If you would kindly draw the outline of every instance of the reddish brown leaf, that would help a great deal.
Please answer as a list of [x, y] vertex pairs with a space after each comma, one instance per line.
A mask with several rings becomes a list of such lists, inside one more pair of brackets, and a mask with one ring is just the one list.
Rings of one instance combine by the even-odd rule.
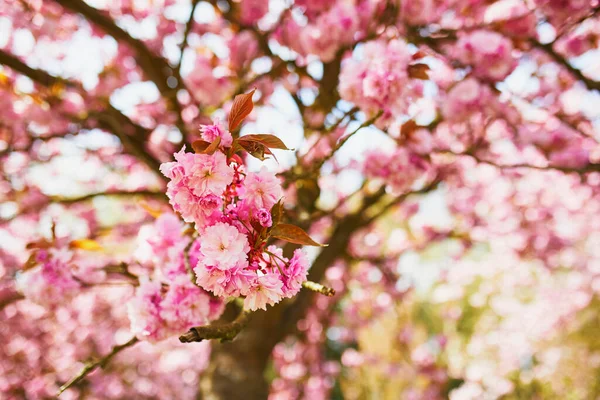
[[268, 134], [251, 134], [240, 137], [239, 140], [241, 142], [248, 142], [248, 141], [261, 143], [262, 144], [269, 148], [274, 149], [290, 150], [283, 142], [283, 141], [276, 136]]
[[194, 151], [194, 152], [199, 154], [204, 152], [211, 144], [212, 143], [202, 140], [197, 140], [192, 143], [192, 147]]
[[279, 224], [282, 218], [283, 214], [283, 204], [280, 199], [271, 209], [271, 213], [273, 226], [275, 226]]
[[274, 226], [270, 233], [273, 237], [289, 242], [302, 245], [317, 246], [326, 246], [315, 241], [301, 228], [294, 225], [288, 224], [279, 224]]
[[419, 63], [420, 64], [413, 64], [408, 66], [408, 73], [409, 77], [416, 79], [426, 80], [429, 79], [428, 73], [426, 72], [430, 69], [428, 65]]
[[37, 251], [33, 252], [25, 263], [22, 268], [23, 271], [26, 271], [33, 268], [38, 264], [37, 259]]
[[45, 249], [53, 247], [54, 245], [53, 243], [45, 239], [40, 239], [40, 240], [33, 242], [28, 243], [26, 246], [27, 249]]
[[407, 137], [413, 132], [419, 128], [419, 127], [414, 120], [409, 120], [403, 124], [400, 130], [401, 136], [401, 137], [405, 138]]
[[208, 154], [212, 155], [217, 150], [222, 138], [218, 137], [211, 143], [201, 140], [197, 140], [192, 143], [192, 147], [197, 154]]
[[414, 54], [412, 55], [412, 59], [415, 60], [421, 59], [427, 56], [427, 55], [424, 51], [420, 50], [419, 50]]
[[265, 155], [270, 155], [275, 158], [274, 154], [270, 150], [270, 149], [263, 144], [258, 142], [252, 141], [244, 141], [238, 140], [236, 146], [240, 146], [244, 150], [248, 152], [249, 154], [262, 161], [266, 159]]
[[205, 149], [203, 153], [211, 155], [214, 154], [217, 149], [221, 141], [221, 139], [220, 137], [216, 137], [214, 141]]
[[256, 89], [253, 89], [252, 91], [246, 94], [242, 94], [238, 95], [234, 98], [233, 104], [231, 110], [229, 114], [229, 130], [232, 131], [236, 129], [244, 119], [246, 117], [250, 114], [253, 109], [253, 103], [252, 98], [254, 93]]

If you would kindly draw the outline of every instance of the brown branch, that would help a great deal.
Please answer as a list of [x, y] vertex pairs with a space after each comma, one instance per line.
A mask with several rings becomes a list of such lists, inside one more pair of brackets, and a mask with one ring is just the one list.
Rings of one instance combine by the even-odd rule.
[[50, 201], [54, 203], [69, 204], [84, 202], [100, 196], [119, 197], [141, 196], [152, 197], [161, 200], [168, 200], [165, 194], [161, 192], [152, 191], [148, 190], [142, 190], [140, 191], [115, 191], [99, 192], [91, 193], [78, 197], [74, 197], [68, 198], [56, 196], [57, 197], [50, 197]]
[[4, 65], [28, 77], [34, 81], [46, 87], [50, 87], [56, 84], [63, 84], [70, 87], [81, 87], [78, 83], [54, 76], [42, 70], [32, 68], [19, 59], [15, 56], [0, 49], [0, 64]]
[[222, 341], [230, 341], [234, 339], [248, 323], [252, 313], [246, 310], [242, 310], [235, 320], [229, 323], [223, 324], [213, 324], [204, 326], [194, 327], [184, 334], [179, 337], [180, 342], [185, 343], [196, 342], [200, 342], [204, 340], [219, 339]]
[[[83, 119], [76, 116], [69, 116], [74, 122], [90, 128], [96, 127], [91, 122], [97, 121], [100, 128], [112, 133], [120, 139], [125, 151], [137, 157], [155, 172], [158, 172], [159, 162], [146, 152], [144, 145], [144, 139], [149, 136], [149, 132], [144, 128], [134, 123], [131, 119], [109, 104], [104, 110], [90, 113], [90, 115]], [[13, 55], [0, 50], [0, 64], [11, 68], [16, 72], [24, 75], [36, 82], [48, 87], [59, 84], [78, 89], [83, 93], [84, 91], [79, 83], [62, 78], [54, 76], [45, 71], [32, 68]], [[164, 179], [162, 173], [157, 175]]]
[[336, 293], [334, 289], [312, 281], [305, 281], [302, 285], [303, 288], [310, 290], [314, 292], [322, 294], [328, 297], [332, 297]]
[[187, 48], [189, 35], [193, 27], [194, 23], [194, 17], [195, 11], [200, 0], [192, 0], [191, 9], [190, 15], [186, 25], [182, 42], [180, 46], [180, 52], [181, 52], [179, 61], [177, 67], [177, 73], [180, 74], [183, 58], [184, 53], [186, 48]]
[[21, 300], [25, 298], [22, 294], [17, 292], [13, 292], [8, 295], [4, 296], [4, 298], [0, 299], [0, 311], [4, 309], [7, 306], [17, 301]]
[[95, 25], [119, 42], [125, 43], [137, 54], [136, 61], [141, 69], [150, 80], [155, 84], [160, 92], [177, 115], [177, 127], [185, 138], [186, 131], [181, 114], [181, 106], [177, 98], [177, 91], [185, 88], [177, 69], [173, 69], [165, 59], [155, 54], [146, 46], [144, 42], [133, 37], [127, 32], [120, 27], [107, 15], [100, 10], [93, 7], [81, 0], [54, 0], [66, 9], [82, 15], [91, 23]]
[[318, 164], [318, 169], [327, 161], [332, 158], [337, 151], [352, 137], [362, 129], [371, 125], [379, 119], [383, 113], [383, 111], [379, 111], [376, 115], [369, 119], [364, 122], [352, 132], [340, 139], [330, 154], [323, 158]]
[[436, 154], [448, 154], [456, 156], [468, 156], [470, 157], [479, 163], [491, 165], [500, 169], [516, 169], [523, 168], [544, 171], [560, 171], [566, 173], [572, 173], [583, 174], [591, 172], [600, 172], [600, 164], [589, 164], [582, 168], [578, 168], [555, 166], [550, 165], [546, 166], [539, 166], [525, 163], [511, 164], [501, 164], [492, 160], [484, 159], [476, 155], [474, 151], [469, 151], [460, 153], [449, 151], [441, 151]]
[[555, 51], [553, 47], [553, 43], [543, 44], [537, 41], [532, 39], [529, 43], [536, 48], [542, 51], [551, 58], [557, 63], [566, 69], [577, 79], [582, 82], [586, 86], [588, 90], [596, 90], [600, 91], [600, 82], [591, 79], [584, 75], [582, 71], [572, 66], [570, 62], [563, 56]]
[[86, 363], [82, 370], [74, 377], [69, 381], [60, 387], [60, 388], [56, 396], [60, 396], [64, 391], [73, 386], [77, 384], [81, 381], [98, 367], [103, 368], [108, 364], [113, 357], [123, 350], [134, 345], [139, 341], [136, 336], [134, 337], [127, 342], [121, 345], [114, 346], [110, 353], [98, 360]]
[[363, 223], [365, 227], [366, 226], [374, 222], [383, 215], [387, 212], [393, 207], [400, 204], [407, 198], [411, 196], [416, 195], [425, 194], [435, 190], [440, 186], [441, 180], [436, 178], [428, 184], [421, 189], [416, 190], [408, 192], [398, 196], [388, 203], [384, 205], [375, 213], [369, 216], [365, 215]]

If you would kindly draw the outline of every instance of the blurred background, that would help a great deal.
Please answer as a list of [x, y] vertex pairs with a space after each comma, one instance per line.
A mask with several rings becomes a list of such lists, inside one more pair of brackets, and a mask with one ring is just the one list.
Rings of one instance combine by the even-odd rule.
[[[176, 336], [156, 343], [144, 342], [120, 353], [61, 395], [61, 399], [493, 399], [600, 399], [600, 146], [600, 4], [594, 0], [210, 0], [82, 1], [0, 0], [0, 399], [54, 399], [59, 388], [89, 363], [104, 357], [131, 337], [127, 306], [136, 288], [116, 275], [147, 274], [165, 262], [153, 248], [151, 238], [165, 234], [155, 217], [171, 211], [159, 165], [200, 137], [199, 125], [226, 119], [234, 96], [255, 89], [255, 109], [235, 136], [256, 133], [276, 134], [292, 151], [274, 150], [274, 158], [243, 160], [251, 172], [265, 166], [279, 175], [285, 189], [286, 216], [329, 248], [306, 248], [312, 263], [309, 278], [337, 290], [332, 298], [305, 293], [259, 313], [234, 342], [180, 344]], [[51, 240], [77, 244], [72, 270], [24, 282], [32, 250]]]

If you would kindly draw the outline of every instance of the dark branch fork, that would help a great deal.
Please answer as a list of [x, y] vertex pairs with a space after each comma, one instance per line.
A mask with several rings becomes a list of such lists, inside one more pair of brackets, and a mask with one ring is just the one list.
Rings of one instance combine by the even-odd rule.
[[177, 98], [177, 92], [182, 89], [186, 89], [183, 81], [179, 73], [179, 67], [175, 68], [171, 67], [166, 59], [153, 53], [142, 41], [135, 38], [116, 24], [108, 15], [80, 0], [54, 0], [66, 9], [79, 14], [117, 40], [127, 44], [139, 56], [136, 60], [141, 69], [156, 86], [177, 116], [177, 127], [185, 138], [186, 132], [185, 124], [182, 119], [182, 111], [181, 106]]
[[[149, 136], [149, 132], [144, 128], [134, 123], [131, 119], [109, 104], [102, 110], [93, 112], [85, 119], [75, 116], [71, 116], [74, 122], [82, 126], [94, 127], [89, 123], [96, 120], [102, 129], [112, 133], [120, 139], [123, 145], [125, 151], [137, 157], [143, 162], [153, 171], [158, 172], [158, 168], [160, 163], [145, 150], [145, 139]], [[49, 88], [55, 85], [64, 85], [67, 87], [76, 89], [85, 95], [84, 91], [80, 84], [77, 82], [54, 76], [40, 69], [35, 69], [29, 66], [15, 56], [0, 49], [0, 63], [44, 86]], [[163, 179], [162, 174], [157, 174]]]

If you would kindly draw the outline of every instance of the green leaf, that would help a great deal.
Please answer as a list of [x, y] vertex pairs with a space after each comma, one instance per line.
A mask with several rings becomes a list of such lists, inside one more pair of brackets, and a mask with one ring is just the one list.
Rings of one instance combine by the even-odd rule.
[[302, 245], [317, 246], [323, 247], [326, 246], [315, 241], [301, 228], [297, 226], [289, 224], [279, 224], [274, 226], [270, 233], [270, 235], [276, 238], [289, 242]]

